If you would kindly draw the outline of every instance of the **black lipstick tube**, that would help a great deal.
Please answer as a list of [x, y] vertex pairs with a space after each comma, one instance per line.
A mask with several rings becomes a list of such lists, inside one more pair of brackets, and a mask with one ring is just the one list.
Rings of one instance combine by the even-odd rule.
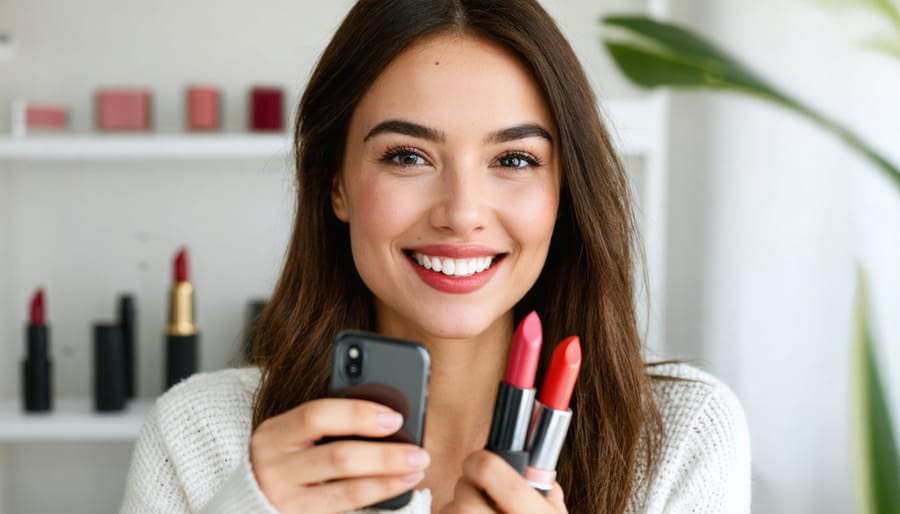
[[524, 474], [528, 461], [528, 453], [524, 450], [535, 397], [535, 389], [523, 389], [515, 387], [501, 381], [496, 401], [486, 449], [500, 456], [521, 474]]
[[22, 369], [24, 400], [24, 409], [28, 412], [46, 412], [52, 410], [52, 365], [49, 355], [49, 327], [45, 324], [27, 324], [26, 329], [26, 337], [27, 353], [22, 365]]
[[122, 346], [124, 361], [124, 369], [126, 398], [130, 399], [135, 397], [136, 391], [136, 370], [135, 366], [136, 356], [136, 315], [134, 302], [134, 298], [130, 295], [123, 295], [119, 298], [118, 313], [118, 321], [121, 331]]

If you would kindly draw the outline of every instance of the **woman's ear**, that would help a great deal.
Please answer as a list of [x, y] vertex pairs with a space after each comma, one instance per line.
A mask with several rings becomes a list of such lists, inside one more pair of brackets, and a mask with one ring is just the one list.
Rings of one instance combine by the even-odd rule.
[[348, 222], [349, 216], [348, 217], [347, 206], [346, 193], [340, 173], [334, 177], [332, 184], [331, 199], [332, 208], [335, 215], [338, 219], [344, 222]]

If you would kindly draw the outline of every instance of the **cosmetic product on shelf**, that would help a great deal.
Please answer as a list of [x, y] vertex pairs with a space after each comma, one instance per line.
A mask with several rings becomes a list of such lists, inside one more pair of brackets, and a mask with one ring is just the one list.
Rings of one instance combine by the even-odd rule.
[[26, 326], [26, 356], [22, 364], [23, 398], [24, 410], [28, 412], [46, 412], [52, 410], [52, 363], [50, 357], [50, 345], [49, 328], [46, 322], [44, 296], [43, 289], [38, 289], [31, 301], [29, 320]]
[[123, 354], [126, 398], [131, 399], [136, 396], [136, 372], [137, 368], [135, 364], [137, 359], [136, 351], [137, 351], [136, 331], [137, 317], [134, 296], [126, 294], [119, 297], [118, 308], [118, 323], [121, 329]]
[[186, 93], [186, 126], [189, 131], [218, 131], [221, 127], [221, 103], [219, 91], [215, 88], [208, 86], [195, 85], [188, 87]]
[[67, 108], [59, 105], [41, 104], [34, 103], [23, 100], [17, 100], [12, 103], [11, 114], [11, 130], [14, 137], [23, 137], [33, 131], [52, 131], [66, 129], [69, 123]]
[[188, 254], [186, 249], [182, 247], [176, 256], [174, 263], [174, 281], [170, 295], [170, 311], [169, 320], [166, 331], [166, 356], [165, 385], [167, 389], [196, 372], [198, 360], [198, 343], [199, 335], [194, 321], [193, 288], [189, 278]]
[[147, 131], [151, 129], [152, 107], [151, 92], [141, 89], [100, 89], [96, 94], [96, 126], [99, 131]]
[[283, 93], [281, 88], [273, 87], [260, 87], [252, 87], [250, 94], [250, 129], [253, 131], [283, 131], [284, 126], [283, 121]]
[[267, 304], [266, 300], [259, 299], [249, 300], [247, 307], [247, 313], [244, 334], [245, 335], [243, 359], [245, 363], [252, 363], [253, 344], [256, 336], [258, 320]]
[[94, 324], [94, 383], [94, 406], [96, 411], [105, 412], [124, 410], [126, 403], [126, 395], [124, 347], [122, 340], [122, 330], [118, 323]]

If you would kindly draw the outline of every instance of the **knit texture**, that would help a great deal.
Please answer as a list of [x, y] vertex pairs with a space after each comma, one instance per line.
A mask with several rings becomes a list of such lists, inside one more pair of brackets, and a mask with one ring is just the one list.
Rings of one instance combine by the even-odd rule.
[[[249, 444], [254, 396], [259, 385], [260, 373], [257, 368], [243, 368], [196, 375], [174, 387], [158, 399], [141, 427], [130, 468], [121, 513], [250, 513], [273, 514], [278, 512], [267, 500], [256, 482], [249, 460]], [[651, 471], [645, 463], [639, 464], [634, 479], [634, 488], [627, 513], [748, 513], [750, 509], [750, 461], [749, 438], [743, 411], [736, 397], [726, 386], [708, 374], [685, 364], [667, 364], [650, 368], [653, 374], [684, 380], [654, 380], [653, 390], [663, 420], [664, 434], [659, 434], [655, 466]], [[431, 496], [429, 490], [416, 490], [409, 505], [395, 514], [430, 514]]]

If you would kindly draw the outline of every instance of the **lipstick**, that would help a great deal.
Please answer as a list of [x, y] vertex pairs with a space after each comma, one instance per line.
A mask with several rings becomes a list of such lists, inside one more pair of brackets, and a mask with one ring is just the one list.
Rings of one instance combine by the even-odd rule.
[[42, 289], [38, 289], [32, 299], [30, 305], [29, 321], [26, 326], [26, 356], [22, 364], [23, 376], [24, 407], [26, 412], [45, 412], [52, 410], [51, 385], [52, 364], [49, 355], [49, 329], [46, 323], [44, 293]]
[[530, 485], [545, 495], [552, 489], [556, 476], [556, 465], [565, 439], [572, 414], [569, 405], [581, 364], [582, 357], [580, 340], [576, 335], [566, 339], [555, 348], [544, 380], [539, 399], [535, 404], [528, 440], [529, 462], [524, 475]]
[[535, 396], [534, 382], [542, 343], [542, 325], [536, 312], [531, 312], [520, 323], [513, 336], [504, 379], [500, 383], [486, 448], [501, 457], [523, 475], [529, 458], [525, 450], [525, 444]]
[[197, 367], [198, 340], [199, 336], [193, 317], [194, 304], [193, 299], [193, 288], [189, 278], [188, 254], [186, 248], [181, 248], [177, 254], [174, 263], [174, 282], [170, 295], [170, 311], [169, 320], [166, 331], [166, 385], [167, 389], [195, 372]]

